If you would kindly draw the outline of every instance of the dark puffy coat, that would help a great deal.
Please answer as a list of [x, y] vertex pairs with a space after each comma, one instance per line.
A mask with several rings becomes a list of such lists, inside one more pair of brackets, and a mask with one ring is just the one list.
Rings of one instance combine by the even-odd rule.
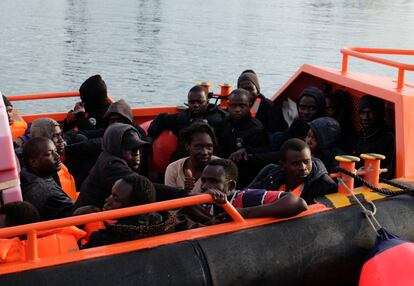
[[56, 182], [52, 177], [43, 178], [36, 175], [23, 168], [20, 175], [21, 177], [21, 185], [23, 197], [24, 200], [34, 205], [38, 211], [42, 220], [48, 220], [66, 217], [71, 215], [73, 211], [74, 203], [63, 191], [61, 187]]
[[285, 131], [288, 127], [288, 125], [283, 116], [282, 109], [272, 101], [265, 97], [261, 94], [257, 95], [261, 100], [258, 110], [255, 117], [257, 119], [261, 122], [266, 132], [271, 133], [277, 132], [281, 132]]
[[[329, 176], [325, 167], [321, 161], [316, 158], [312, 158], [312, 171], [304, 183], [304, 187], [301, 196], [308, 204], [313, 204], [316, 197], [336, 192], [337, 190], [337, 185]], [[253, 188], [271, 190], [276, 190], [286, 183], [286, 174], [279, 165], [271, 164], [262, 169], [256, 177], [247, 188]]]

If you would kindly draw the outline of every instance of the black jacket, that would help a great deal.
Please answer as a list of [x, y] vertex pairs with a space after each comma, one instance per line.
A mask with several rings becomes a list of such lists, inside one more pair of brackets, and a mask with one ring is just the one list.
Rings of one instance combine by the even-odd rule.
[[[102, 208], [106, 199], [111, 193], [113, 184], [119, 179], [135, 171], [128, 166], [126, 161], [122, 159], [121, 150], [122, 138], [124, 133], [135, 128], [130, 125], [114, 123], [110, 126], [105, 133], [103, 140], [103, 150], [87, 178], [82, 185], [81, 191], [76, 203], [76, 208], [87, 205], [94, 205], [100, 208]], [[162, 185], [154, 184], [157, 194], [157, 200], [163, 200], [165, 193], [172, 192], [166, 195], [170, 198], [182, 197], [188, 193], [182, 190], [170, 188], [166, 191]]]
[[173, 132], [178, 138], [178, 142], [176, 151], [172, 156], [172, 161], [174, 161], [184, 157], [188, 155], [183, 141], [180, 137], [180, 131], [186, 127], [188, 127], [192, 122], [199, 121], [207, 121], [216, 131], [227, 117], [228, 119], [228, 113], [217, 106], [213, 104], [209, 104], [206, 113], [199, 116], [192, 115], [188, 109], [183, 110], [176, 114], [171, 114], [161, 113], [153, 120], [148, 129], [148, 136], [154, 139], [158, 137], [164, 130], [169, 130]]
[[244, 148], [256, 148], [266, 146], [268, 143], [268, 138], [266, 133], [261, 122], [257, 119], [250, 116], [239, 122], [234, 122], [229, 118], [225, 120], [217, 130], [216, 134], [218, 138], [218, 147], [216, 152], [219, 156], [227, 158], [231, 154], [239, 149]]
[[[301, 196], [308, 204], [313, 204], [316, 197], [336, 192], [337, 190], [337, 185], [329, 176], [325, 167], [321, 161], [316, 158], [312, 158], [312, 169], [311, 173], [305, 181]], [[279, 165], [271, 164], [262, 169], [256, 177], [248, 187], [249, 188], [254, 188], [270, 190], [277, 190], [281, 186], [286, 183], [286, 175]]]
[[[389, 128], [385, 122], [382, 122], [375, 131], [369, 134], [361, 134], [358, 140], [357, 144], [355, 148], [355, 155], [358, 156], [363, 153], [376, 153], [384, 155], [386, 158], [381, 161], [381, 168], [387, 168], [389, 172], [381, 174], [383, 178], [394, 178], [395, 168], [395, 151], [396, 153], [395, 137], [393, 131]], [[359, 165], [363, 165], [361, 161]]]
[[43, 178], [36, 175], [23, 168], [20, 174], [21, 178], [21, 184], [23, 199], [28, 202], [34, 205], [38, 211], [42, 220], [48, 220], [66, 217], [72, 215], [74, 203], [63, 191], [61, 187], [56, 182], [52, 177]]
[[261, 99], [261, 101], [255, 118], [259, 120], [262, 124], [266, 132], [271, 133], [277, 132], [281, 132], [285, 131], [288, 127], [288, 125], [283, 116], [282, 109], [272, 101], [265, 97], [261, 94], [257, 97]]

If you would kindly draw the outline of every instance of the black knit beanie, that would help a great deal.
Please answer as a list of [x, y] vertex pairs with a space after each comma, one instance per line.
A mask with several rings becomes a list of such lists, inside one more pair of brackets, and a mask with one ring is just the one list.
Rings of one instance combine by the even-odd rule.
[[3, 100], [6, 107], [13, 107], [13, 106], [6, 96], [2, 95]]
[[96, 106], [100, 106], [104, 105], [107, 101], [107, 87], [104, 81], [100, 75], [95, 75], [90, 77], [81, 85], [79, 90], [81, 99], [84, 104], [90, 107]]
[[253, 70], [244, 70], [239, 77], [237, 82], [237, 86], [239, 87], [241, 82], [245, 81], [249, 81], [253, 83], [256, 87], [258, 93], [260, 93], [260, 87], [257, 75], [256, 74]]

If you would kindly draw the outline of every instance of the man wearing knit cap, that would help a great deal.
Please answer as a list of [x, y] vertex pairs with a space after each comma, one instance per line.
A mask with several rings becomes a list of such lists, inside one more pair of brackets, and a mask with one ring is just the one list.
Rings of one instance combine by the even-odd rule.
[[4, 96], [0, 91], [0, 95], [1, 94], [5, 105], [7, 110], [8, 119], [10, 127], [13, 123], [13, 106], [9, 100], [8, 100], [6, 96]]
[[[49, 139], [53, 142], [60, 157], [62, 161], [64, 160], [65, 150], [65, 145], [61, 128], [58, 122], [50, 118], [42, 118], [34, 120], [30, 128], [30, 137], [32, 138], [45, 137]], [[57, 173], [59, 180], [60, 185], [65, 193], [73, 200], [75, 201], [77, 197], [76, 190], [76, 186], [75, 181], [73, 177], [70, 173], [67, 167], [62, 163], [61, 167]]]
[[288, 126], [283, 116], [281, 108], [265, 97], [261, 94], [259, 82], [256, 73], [252, 70], [244, 70], [238, 78], [237, 87], [250, 91], [253, 97], [253, 101], [251, 103], [251, 111], [252, 115], [260, 121], [263, 125], [267, 133], [283, 132]]
[[388, 172], [382, 174], [382, 177], [389, 178], [394, 178], [395, 158], [395, 137], [392, 129], [387, 124], [385, 121], [385, 102], [381, 99], [368, 95], [362, 97], [359, 106], [359, 116], [362, 129], [361, 129], [357, 144], [355, 148], [355, 155], [358, 156], [363, 153], [376, 153], [384, 155], [385, 159], [381, 161], [381, 168], [387, 168]]
[[81, 102], [76, 103], [74, 110], [69, 111], [68, 115], [64, 123], [64, 131], [70, 130], [76, 127], [80, 130], [88, 130], [102, 128], [104, 124], [103, 121], [103, 117], [105, 113], [110, 105], [109, 99], [107, 95], [107, 87], [100, 75], [94, 75], [87, 79], [81, 86], [79, 90], [80, 94]]

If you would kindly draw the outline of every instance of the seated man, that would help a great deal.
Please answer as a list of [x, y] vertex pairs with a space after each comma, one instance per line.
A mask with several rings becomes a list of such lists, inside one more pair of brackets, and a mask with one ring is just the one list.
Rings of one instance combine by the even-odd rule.
[[24, 202], [14, 202], [6, 204], [0, 207], [0, 228], [5, 227], [10, 227], [15, 226], [32, 223], [40, 221], [40, 216], [36, 208], [31, 204], [27, 202], [23, 201]]
[[325, 106], [326, 108], [325, 96], [321, 90], [316, 87], [311, 86], [304, 89], [300, 95], [297, 101], [297, 107], [298, 111], [299, 119], [306, 122], [309, 122], [317, 118], [321, 117], [325, 115]]
[[[141, 165], [141, 148], [149, 143], [143, 140], [139, 137], [138, 132], [133, 126], [120, 123], [113, 123], [106, 129], [103, 139], [103, 151], [96, 162], [82, 186], [76, 205], [76, 208], [87, 205], [93, 205], [100, 209], [104, 206], [105, 200], [111, 193], [111, 189], [115, 182], [121, 178], [134, 172], [138, 173]], [[169, 199], [177, 197], [185, 196], [187, 192], [167, 187], [163, 185], [155, 184], [157, 200]]]
[[337, 191], [337, 185], [329, 176], [325, 167], [319, 159], [311, 157], [311, 152], [309, 147], [303, 140], [293, 138], [286, 141], [281, 148], [281, 154], [280, 165], [271, 164], [262, 169], [248, 187], [253, 188], [291, 192], [299, 197], [303, 198], [308, 204], [313, 204], [316, 197], [335, 192]]
[[363, 153], [378, 153], [384, 155], [385, 159], [381, 161], [381, 168], [387, 168], [388, 172], [382, 174], [381, 176], [387, 178], [394, 178], [395, 164], [395, 137], [391, 129], [385, 121], [385, 102], [381, 99], [367, 95], [362, 97], [359, 106], [359, 116], [362, 128], [355, 149], [355, 155], [358, 156]]
[[341, 128], [338, 122], [334, 118], [328, 117], [322, 117], [314, 120], [309, 123], [310, 128], [307, 135], [305, 141], [308, 145], [311, 151], [312, 156], [320, 159], [325, 166], [328, 172], [333, 172], [336, 167], [338, 166], [339, 162], [335, 160], [335, 156], [344, 154], [344, 152], [338, 148], [339, 140], [341, 137]]
[[[65, 144], [61, 128], [58, 122], [50, 118], [42, 118], [34, 120], [30, 128], [30, 137], [32, 138], [45, 137], [52, 140], [61, 159], [64, 160], [65, 156]], [[75, 181], [73, 177], [66, 166], [62, 163], [59, 171], [58, 172], [59, 182], [63, 190], [72, 200], [76, 200], [77, 196], [76, 191], [76, 186]]]
[[64, 122], [64, 130], [65, 132], [76, 127], [80, 130], [85, 130], [98, 129], [103, 127], [103, 117], [105, 113], [110, 105], [109, 99], [107, 95], [107, 87], [100, 75], [95, 75], [88, 78], [81, 86], [79, 90], [80, 94], [81, 102], [76, 103], [74, 110], [70, 110]]
[[214, 131], [208, 124], [201, 122], [195, 122], [187, 128], [183, 129], [181, 134], [185, 142], [186, 148], [190, 156], [178, 160], [168, 165], [165, 174], [165, 185], [184, 189], [195, 192], [200, 192], [201, 183], [200, 179], [202, 171], [208, 162], [212, 159], [216, 159], [219, 157], [213, 156], [214, 147], [217, 143]]
[[241, 215], [246, 218], [269, 217], [286, 217], [293, 216], [307, 209], [307, 206], [304, 200], [290, 193], [279, 191], [267, 191], [263, 189], [248, 189], [241, 191], [236, 191], [235, 189], [238, 176], [238, 169], [232, 161], [223, 159], [216, 159], [209, 162], [203, 172], [201, 177], [202, 183], [202, 192], [212, 194], [214, 199], [218, 203], [223, 203], [228, 199], [233, 206], [237, 208]]
[[238, 79], [237, 84], [237, 88], [241, 88], [246, 90], [250, 92], [253, 98], [252, 97], [251, 109], [253, 116], [261, 122], [266, 132], [270, 134], [277, 132], [282, 132], [286, 130], [288, 126], [283, 116], [281, 108], [268, 99], [261, 93], [258, 78], [256, 74], [253, 70], [246, 70], [241, 73]]
[[192, 87], [188, 93], [188, 109], [183, 110], [176, 114], [168, 114], [162, 113], [155, 118], [148, 129], [148, 136], [155, 140], [164, 130], [171, 130], [178, 138], [178, 144], [176, 152], [172, 155], [172, 161], [185, 157], [188, 154], [185, 149], [184, 143], [179, 136], [180, 131], [195, 121], [205, 121], [215, 129], [228, 117], [227, 113], [214, 104], [209, 104], [207, 95], [205, 89], [201, 86], [195, 85], [197, 86]]
[[61, 165], [60, 157], [58, 153], [55, 145], [50, 139], [43, 137], [33, 138], [26, 142], [23, 148], [23, 158], [25, 165], [21, 172], [21, 184], [23, 199], [34, 205], [39, 212], [41, 220], [47, 220], [66, 217], [72, 214], [74, 202], [63, 192], [61, 187], [57, 184], [53, 178], [60, 169]]
[[[85, 248], [131, 240], [160, 234], [174, 230], [175, 221], [175, 217], [168, 212], [160, 212], [134, 216], [118, 219], [115, 224], [106, 223], [105, 228], [93, 233], [90, 237], [88, 242], [85, 246]], [[135, 173], [132, 173], [116, 181], [112, 188], [111, 194], [105, 201], [103, 208], [104, 211], [134, 206], [151, 203], [155, 201], [155, 190], [153, 184], [146, 178]]]
[[222, 157], [228, 158], [237, 163], [241, 174], [238, 187], [243, 187], [253, 179], [256, 172], [260, 170], [260, 168], [254, 168], [254, 166], [248, 162], [248, 158], [240, 155], [240, 150], [244, 150], [248, 148], [262, 147], [268, 144], [268, 140], [267, 135], [261, 123], [258, 119], [251, 117], [249, 106], [251, 95], [249, 91], [242, 89], [236, 89], [231, 92], [228, 99], [228, 104], [229, 118], [224, 121], [221, 126], [216, 129], [220, 148], [217, 153]]

